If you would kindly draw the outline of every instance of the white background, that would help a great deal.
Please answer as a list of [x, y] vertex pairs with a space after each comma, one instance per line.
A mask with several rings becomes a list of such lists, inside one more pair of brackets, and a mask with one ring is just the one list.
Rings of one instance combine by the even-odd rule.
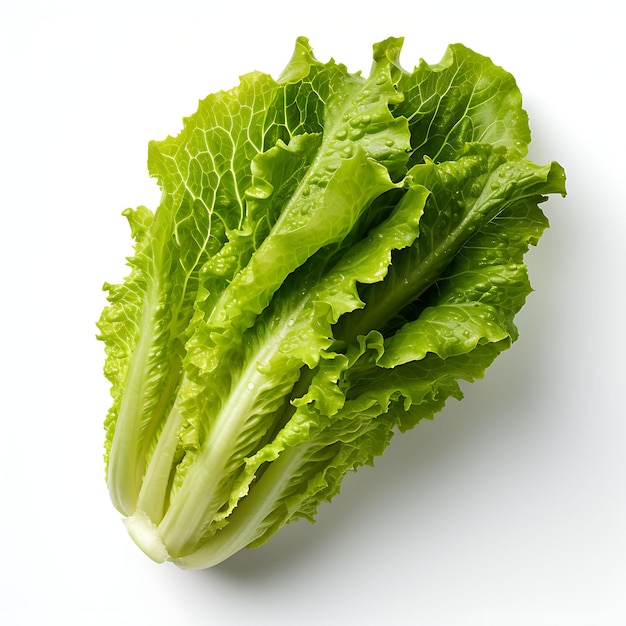
[[[9, 625], [313, 625], [604, 626], [626, 625], [626, 496], [625, 343], [624, 78], [623, 24], [614, 3], [437, 1], [193, 2], [57, 2], [3, 2], [0, 11], [0, 321], [2, 360], [0, 420], [0, 622]], [[559, 160], [568, 172], [568, 199], [552, 198], [545, 207], [553, 226], [528, 258], [535, 290], [518, 319], [521, 337], [480, 382], [468, 387], [463, 403], [452, 402], [438, 418], [396, 439], [376, 466], [347, 477], [341, 497], [321, 508], [317, 524], [289, 524], [262, 549], [242, 552], [217, 568], [196, 573], [153, 563], [134, 546], [107, 497], [102, 459], [102, 421], [109, 402], [95, 322], [104, 303], [101, 283], [121, 280], [131, 240], [121, 211], [128, 206], [157, 204], [158, 190], [146, 173], [146, 143], [176, 133], [201, 96], [236, 84], [238, 75], [258, 68], [277, 76], [289, 59], [296, 36], [307, 35], [321, 61], [333, 56], [353, 70], [369, 71], [371, 44], [391, 35], [406, 37], [402, 63], [409, 69], [421, 58], [437, 63], [449, 43], [459, 41], [490, 57], [517, 76], [535, 135], [530, 157], [539, 162]]]

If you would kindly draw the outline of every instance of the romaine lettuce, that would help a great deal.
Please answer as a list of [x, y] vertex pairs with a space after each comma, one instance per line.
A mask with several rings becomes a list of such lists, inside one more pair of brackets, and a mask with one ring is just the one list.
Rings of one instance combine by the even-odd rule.
[[306, 39], [299, 38], [291, 61], [278, 80], [257, 72], [243, 76], [237, 88], [207, 96], [178, 136], [149, 144], [149, 170], [162, 189], [162, 199], [154, 213], [145, 207], [125, 211], [136, 246], [125, 282], [106, 286], [109, 302], [98, 324], [106, 350], [105, 371], [114, 400], [106, 421], [107, 487], [134, 540], [151, 558], [189, 568], [211, 567], [244, 547], [258, 546], [285, 523], [301, 517], [312, 519], [319, 504], [337, 494], [344, 475], [380, 455], [397, 429], [404, 431], [439, 411], [449, 397], [462, 398], [458, 381], [479, 379], [493, 359], [518, 337], [513, 320], [530, 290], [523, 256], [548, 224], [538, 205], [551, 193], [565, 194], [563, 169], [555, 162], [542, 167], [525, 159], [531, 132], [514, 78], [489, 60], [458, 44], [450, 47], [439, 65], [421, 64], [411, 73], [399, 66], [401, 38], [375, 44], [371, 75], [350, 74], [342, 64], [317, 62]]

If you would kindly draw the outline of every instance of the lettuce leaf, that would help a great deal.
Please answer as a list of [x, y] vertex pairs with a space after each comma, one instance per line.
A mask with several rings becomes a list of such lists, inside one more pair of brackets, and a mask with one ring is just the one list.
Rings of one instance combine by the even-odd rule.
[[215, 565], [242, 548], [260, 545], [287, 522], [302, 517], [312, 520], [319, 504], [337, 494], [345, 474], [381, 455], [392, 436], [439, 412], [449, 397], [462, 398], [459, 380], [478, 380], [496, 356], [518, 338], [514, 318], [531, 290], [523, 257], [548, 225], [540, 206], [549, 193], [565, 194], [565, 171], [556, 163], [539, 166], [525, 159], [530, 133], [515, 79], [488, 59], [460, 45], [451, 46], [437, 66], [421, 62], [411, 73], [400, 66], [401, 39], [391, 38], [375, 45], [372, 70], [366, 78], [335, 62], [319, 63], [305, 38], [299, 38], [291, 60], [278, 80], [258, 72], [244, 75], [236, 88], [208, 96], [185, 122], [180, 135], [150, 144], [148, 166], [164, 193], [154, 213], [145, 207], [125, 211], [136, 246], [123, 284], [106, 286], [109, 303], [98, 322], [113, 401], [106, 419], [105, 457], [109, 492], [133, 539], [152, 559], [194, 569]]

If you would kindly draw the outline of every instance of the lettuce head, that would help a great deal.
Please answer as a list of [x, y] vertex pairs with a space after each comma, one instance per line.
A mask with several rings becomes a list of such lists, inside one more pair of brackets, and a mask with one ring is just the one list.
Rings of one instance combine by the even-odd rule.
[[185, 121], [180, 135], [149, 143], [148, 168], [163, 192], [155, 210], [143, 206], [125, 211], [135, 245], [123, 283], [105, 285], [109, 301], [97, 325], [106, 350], [105, 373], [111, 384], [112, 404], [106, 419], [106, 473], [111, 497], [135, 542], [156, 562], [169, 560], [184, 568], [210, 568], [242, 548], [261, 545], [287, 521], [313, 518], [320, 503], [337, 495], [344, 475], [381, 455], [395, 431], [405, 431], [440, 411], [449, 397], [462, 398], [459, 382], [481, 378], [487, 366], [518, 337], [514, 318], [531, 289], [523, 256], [548, 225], [540, 206], [549, 194], [564, 194], [565, 171], [555, 162], [540, 166], [526, 159], [530, 132], [519, 89], [510, 73], [462, 45], [451, 45], [438, 65], [421, 62], [410, 72], [400, 66], [401, 39], [390, 38], [373, 46], [373, 66], [367, 78], [334, 61], [318, 62], [305, 38], [299, 38], [290, 62], [278, 80], [258, 71], [245, 75], [234, 89], [209, 95]]

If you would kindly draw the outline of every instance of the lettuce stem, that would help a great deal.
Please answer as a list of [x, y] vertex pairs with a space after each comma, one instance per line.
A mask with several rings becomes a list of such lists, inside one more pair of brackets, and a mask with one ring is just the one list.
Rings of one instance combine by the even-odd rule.
[[153, 342], [153, 323], [160, 286], [154, 284], [145, 298], [137, 343], [133, 352], [116, 423], [110, 452], [107, 476], [108, 486], [113, 503], [119, 511], [126, 515], [131, 515], [135, 510], [141, 477], [138, 471], [139, 464], [140, 434], [144, 397], [149, 372], [146, 365]]
[[[154, 524], [158, 524], [163, 516], [174, 458], [179, 441], [178, 436], [179, 430], [183, 422], [183, 416], [176, 401], [169, 413], [144, 477], [137, 504], [137, 509], [146, 513]], [[185, 384], [185, 379], [182, 380], [181, 389]]]

